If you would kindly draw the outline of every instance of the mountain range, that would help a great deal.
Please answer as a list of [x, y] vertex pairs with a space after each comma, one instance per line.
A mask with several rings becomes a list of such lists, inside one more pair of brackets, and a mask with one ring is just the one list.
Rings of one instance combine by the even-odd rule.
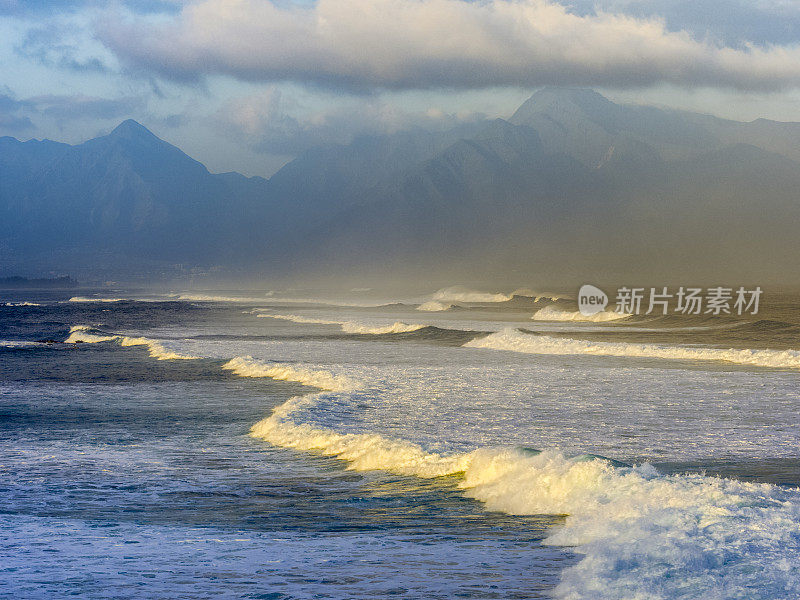
[[307, 150], [268, 179], [231, 173], [215, 174], [135, 121], [125, 121], [109, 134], [74, 146], [55, 142], [0, 137], [0, 274], [68, 272], [82, 279], [170, 278], [199, 272], [222, 278], [337, 274], [358, 276], [467, 278], [491, 281], [662, 278], [663, 284], [736, 277], [741, 283], [767, 281], [800, 282], [797, 227], [800, 222], [800, 124], [760, 120], [745, 123], [657, 107], [616, 104], [590, 89], [546, 88], [535, 93], [508, 120], [496, 119], [440, 132], [418, 130], [355, 139], [349, 144]]

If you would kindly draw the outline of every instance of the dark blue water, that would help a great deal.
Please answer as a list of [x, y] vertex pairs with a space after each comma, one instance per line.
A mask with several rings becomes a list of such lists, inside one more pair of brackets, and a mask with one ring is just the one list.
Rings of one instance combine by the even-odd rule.
[[[422, 480], [383, 473], [348, 471], [342, 461], [270, 446], [247, 436], [250, 426], [292, 395], [309, 390], [296, 384], [239, 378], [220, 368], [221, 360], [155, 361], [143, 347], [123, 348], [114, 344], [62, 344], [73, 324], [95, 324], [109, 330], [237, 322], [242, 308], [174, 302], [66, 303], [68, 295], [51, 292], [20, 292], [0, 297], [0, 340], [37, 342], [20, 347], [0, 347], [0, 598], [543, 598], [557, 582], [561, 568], [577, 560], [567, 552], [542, 546], [541, 541], [557, 517], [523, 517], [485, 511], [479, 503], [462, 497], [450, 479]], [[25, 300], [43, 306], [4, 306]]]

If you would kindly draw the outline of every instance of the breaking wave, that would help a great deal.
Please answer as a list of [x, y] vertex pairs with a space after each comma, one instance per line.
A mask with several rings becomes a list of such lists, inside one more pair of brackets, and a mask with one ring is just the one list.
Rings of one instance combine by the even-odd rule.
[[433, 294], [432, 299], [441, 302], [487, 303], [504, 302], [511, 300], [513, 296], [509, 294], [474, 291], [458, 286], [444, 288], [439, 290]]
[[[565, 600], [592, 598], [597, 600], [689, 598], [698, 600], [732, 598], [793, 599], [800, 596], [800, 579], [796, 567], [800, 558], [800, 495], [796, 489], [695, 475], [663, 475], [649, 465], [625, 466], [594, 456], [569, 457], [556, 450], [538, 451], [516, 447], [482, 447], [469, 452], [430, 452], [422, 445], [376, 433], [346, 433], [294, 419], [319, 405], [332, 400], [338, 406], [363, 402], [366, 389], [362, 381], [308, 365], [262, 362], [247, 356], [230, 360], [222, 367], [244, 377], [266, 377], [313, 386], [323, 391], [291, 398], [251, 427], [250, 435], [281, 447], [317, 452], [346, 461], [351, 470], [379, 470], [426, 478], [455, 475], [464, 494], [483, 503], [488, 510], [524, 515], [565, 515], [564, 524], [553, 528], [544, 543], [573, 548], [581, 557], [578, 563], [565, 569], [554, 595]], [[472, 347], [515, 345], [531, 349], [522, 342], [551, 344], [566, 343], [564, 353], [580, 353], [584, 347], [608, 347], [616, 353], [632, 347], [649, 356], [663, 352], [713, 352], [713, 349], [673, 348], [647, 345], [601, 344], [528, 335], [518, 331], [508, 330], [475, 341], [485, 344]], [[154, 340], [96, 333], [88, 326], [73, 327], [69, 341], [119, 341], [124, 345], [148, 344]]]
[[9, 307], [36, 307], [41, 306], [41, 304], [32, 302], [25, 301], [23, 302], [8, 302], [4, 303], [4, 306]]
[[514, 514], [568, 514], [564, 526], [554, 529], [545, 542], [554, 545], [575, 547], [584, 559], [564, 571], [555, 596], [568, 599], [589, 598], [615, 600], [622, 598], [660, 599], [665, 598], [796, 598], [800, 592], [800, 578], [793, 566], [800, 560], [800, 507], [797, 490], [786, 490], [770, 484], [754, 484], [697, 475], [664, 476], [648, 465], [620, 469], [603, 460], [571, 459], [553, 450], [536, 454], [517, 449], [484, 449], [473, 452], [461, 483], [466, 495], [485, 503], [487, 509]]
[[221, 367], [243, 377], [266, 377], [278, 380], [295, 382], [325, 390], [342, 392], [357, 389], [362, 386], [361, 382], [342, 375], [335, 375], [327, 371], [311, 369], [295, 365], [278, 363], [266, 363], [256, 360], [249, 356], [233, 358]]
[[7, 348], [21, 348], [32, 347], [42, 345], [38, 342], [33, 341], [15, 340], [0, 340], [0, 347]]
[[466, 453], [430, 453], [418, 444], [371, 433], [345, 434], [293, 420], [292, 415], [327, 399], [326, 393], [291, 398], [253, 426], [250, 435], [282, 447], [318, 452], [346, 461], [353, 470], [380, 470], [426, 478], [457, 474], [464, 494], [485, 504], [488, 510], [524, 515], [567, 515], [563, 526], [554, 528], [544, 543], [575, 548], [584, 558], [564, 571], [554, 595], [566, 599], [592, 598], [614, 600], [621, 598], [795, 598], [800, 592], [800, 580], [793, 566], [800, 558], [800, 507], [797, 490], [785, 490], [774, 485], [748, 483], [696, 475], [665, 476], [649, 465], [622, 467], [596, 456], [568, 457], [555, 450], [540, 452], [523, 448], [485, 447]]
[[275, 445], [305, 451], [317, 451], [349, 462], [352, 469], [361, 470], [386, 470], [400, 474], [424, 477], [436, 477], [460, 472], [465, 469], [467, 463], [465, 454], [448, 455], [428, 453], [419, 445], [407, 441], [391, 439], [377, 434], [342, 434], [329, 429], [295, 423], [291, 418], [292, 414], [302, 409], [310, 408], [320, 399], [321, 395], [313, 394], [305, 397], [294, 397], [276, 408], [271, 415], [255, 424], [251, 429], [251, 436], [267, 441]]
[[105, 298], [88, 297], [78, 296], [74, 296], [69, 299], [68, 302], [79, 303], [111, 303], [128, 301], [128, 298], [117, 298], [113, 297]]
[[466, 342], [465, 347], [512, 351], [523, 353], [553, 355], [588, 355], [698, 361], [719, 361], [751, 366], [800, 369], [800, 351], [792, 350], [705, 348], [619, 342], [598, 342], [525, 333], [517, 329], [508, 328], [498, 332]]
[[379, 335], [414, 332], [427, 326], [423, 324], [407, 324], [399, 321], [386, 325], [375, 325], [365, 324], [353, 321], [341, 321], [311, 318], [298, 315], [292, 315], [264, 313], [260, 313], [255, 316], [262, 318], [268, 318], [284, 320], [302, 324], [314, 324], [335, 325], [339, 326], [344, 333], [367, 335]]
[[422, 303], [418, 306], [416, 310], [426, 312], [435, 312], [446, 311], [454, 307], [455, 305], [451, 303], [446, 303], [434, 300], [433, 300]]
[[189, 360], [198, 359], [199, 357], [180, 354], [168, 349], [160, 342], [151, 338], [141, 337], [135, 337], [113, 334], [109, 335], [100, 333], [93, 333], [94, 329], [89, 326], [83, 325], [73, 326], [70, 330], [70, 334], [64, 341], [64, 343], [97, 343], [113, 341], [117, 342], [122, 346], [146, 346], [151, 357], [161, 360]]
[[607, 311], [602, 311], [592, 315], [584, 315], [578, 311], [573, 312], [560, 309], [553, 306], [546, 306], [535, 313], [532, 317], [533, 320], [542, 321], [574, 321], [597, 322], [604, 322], [615, 321], [628, 318], [632, 315]]
[[259, 297], [240, 297], [216, 295], [196, 294], [170, 294], [168, 298], [175, 300], [194, 302], [229, 302], [233, 303], [237, 302], [244, 303], [263, 303], [270, 300], [269, 296]]

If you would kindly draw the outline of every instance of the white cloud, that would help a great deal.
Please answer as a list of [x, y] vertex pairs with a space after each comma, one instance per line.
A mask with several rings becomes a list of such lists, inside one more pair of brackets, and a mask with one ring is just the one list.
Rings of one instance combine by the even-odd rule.
[[192, 79], [215, 73], [256, 81], [288, 80], [365, 89], [378, 88], [413, 89], [447, 87], [472, 88], [509, 85], [573, 84], [630, 87], [667, 83], [690, 86], [710, 86], [746, 89], [787, 89], [800, 85], [800, 48], [796, 46], [758, 46], [738, 43], [736, 49], [694, 37], [685, 31], [669, 31], [661, 20], [608, 13], [574, 14], [561, 5], [543, 0], [489, 0], [477, 3], [460, 0], [320, 0], [311, 6], [282, 6], [258, 0], [208, 0], [185, 6], [176, 18], [152, 23], [106, 19], [98, 24], [97, 36], [128, 65], [170, 77]]

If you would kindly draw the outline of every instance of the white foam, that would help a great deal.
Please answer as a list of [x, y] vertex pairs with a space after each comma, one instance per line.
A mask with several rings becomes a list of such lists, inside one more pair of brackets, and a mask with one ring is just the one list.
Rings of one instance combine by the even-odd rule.
[[320, 395], [312, 395], [303, 397], [295, 397], [275, 409], [271, 415], [255, 424], [251, 429], [251, 435], [279, 446], [305, 451], [315, 451], [347, 461], [352, 470], [386, 470], [400, 474], [424, 477], [436, 477], [464, 470], [466, 454], [444, 455], [427, 453], [418, 445], [407, 441], [390, 439], [377, 434], [342, 434], [332, 430], [294, 422], [291, 418], [292, 413], [313, 405]]
[[664, 359], [690, 361], [720, 361], [752, 366], [800, 369], [800, 351], [794, 350], [748, 349], [723, 349], [615, 342], [596, 342], [585, 340], [526, 334], [510, 327], [499, 332], [467, 342], [464, 347], [511, 351], [522, 353], [556, 355], [585, 355]]
[[192, 293], [178, 293], [170, 294], [166, 297], [175, 300], [201, 302], [222, 302], [270, 305], [281, 304], [312, 304], [336, 307], [375, 307], [376, 303], [363, 303], [349, 302], [338, 300], [332, 300], [321, 298], [310, 298], [280, 297], [276, 296], [275, 292], [269, 291], [262, 297], [227, 296], [223, 295]]
[[69, 299], [68, 302], [79, 303], [111, 303], [127, 301], [127, 298], [105, 297], [106, 298], [100, 297], [92, 297], [74, 296]]
[[342, 375], [335, 375], [327, 371], [289, 364], [273, 363], [265, 363], [248, 356], [234, 358], [224, 364], [222, 368], [229, 370], [242, 377], [266, 377], [278, 380], [295, 382], [325, 390], [342, 392], [359, 388], [363, 385], [358, 381]]
[[427, 326], [423, 324], [409, 324], [398, 321], [387, 325], [367, 324], [354, 321], [342, 321], [314, 318], [291, 314], [260, 313], [255, 316], [262, 318], [269, 318], [289, 321], [301, 324], [312, 324], [335, 325], [339, 326], [343, 332], [352, 334], [373, 335], [379, 335], [412, 332]]
[[350, 321], [341, 324], [342, 330], [347, 333], [380, 335], [412, 332], [427, 327], [422, 324], [409, 324], [399, 321], [386, 325], [367, 325]]
[[[566, 600], [589, 598], [599, 600], [681, 598], [800, 598], [800, 578], [795, 567], [800, 561], [800, 494], [766, 484], [750, 484], [695, 475], [663, 476], [650, 467], [617, 468], [600, 459], [571, 459], [554, 450], [536, 454], [516, 448], [486, 447], [469, 452], [440, 453], [427, 451], [421, 444], [376, 433], [346, 433], [300, 420], [300, 415], [331, 399], [338, 405], [365, 401], [365, 383], [319, 366], [262, 362], [246, 356], [229, 360], [223, 367], [243, 377], [266, 377], [310, 385], [326, 391], [289, 399], [252, 427], [250, 435], [278, 446], [320, 453], [346, 461], [350, 470], [381, 470], [427, 478], [449, 475], [459, 476], [462, 493], [485, 504], [488, 510], [530, 515], [543, 514], [567, 515], [563, 524], [552, 530], [545, 543], [572, 547], [581, 558], [577, 564], [566, 569], [555, 595]], [[98, 340], [120, 340], [126, 336], [103, 335], [84, 325], [72, 328], [71, 336], [92, 336]], [[509, 330], [527, 339], [536, 337]], [[147, 338], [126, 338], [144, 343]]]
[[312, 304], [333, 307], [356, 308], [373, 308], [393, 302], [388, 299], [378, 302], [355, 302], [338, 299], [316, 298], [292, 297], [273, 297], [268, 299], [267, 304], [300, 304], [307, 305]]
[[42, 304], [25, 301], [23, 302], [9, 302], [3, 303], [7, 307], [12, 307], [41, 306], [41, 305]]
[[648, 465], [619, 469], [607, 461], [593, 457], [569, 458], [554, 450], [538, 453], [515, 448], [481, 448], [468, 453], [434, 454], [411, 442], [368, 433], [348, 434], [293, 421], [292, 415], [328, 398], [325, 393], [292, 398], [251, 428], [251, 435], [279, 446], [317, 452], [347, 461], [349, 469], [364, 470], [376, 469], [426, 478], [461, 474], [460, 487], [466, 495], [483, 502], [488, 510], [525, 515], [567, 515], [563, 526], [554, 528], [545, 543], [573, 547], [583, 558], [576, 565], [566, 569], [554, 594], [565, 599], [594, 598], [598, 600], [676, 598], [796, 598], [800, 592], [800, 580], [794, 567], [800, 559], [800, 497], [797, 492], [766, 484], [751, 484], [696, 475], [664, 476]]
[[433, 300], [422, 303], [418, 306], [416, 310], [420, 311], [429, 312], [434, 312], [445, 311], [450, 309], [454, 307], [454, 304], [450, 303], [445, 303]]
[[151, 357], [161, 360], [189, 360], [198, 359], [199, 357], [186, 355], [175, 352], [165, 347], [160, 341], [144, 337], [133, 337], [114, 334], [110, 335], [91, 333], [92, 328], [85, 325], [79, 325], [71, 327], [69, 336], [64, 341], [64, 343], [98, 343], [112, 341], [116, 341], [122, 346], [146, 346]]
[[314, 318], [291, 314], [279, 314], [260, 312], [263, 309], [257, 309], [258, 313], [256, 316], [260, 318], [269, 318], [281, 320], [285, 320], [301, 324], [314, 324], [337, 325], [342, 325], [345, 321], [328, 320], [324, 319]]
[[615, 321], [627, 318], [631, 316], [630, 314], [607, 311], [602, 311], [592, 315], [584, 315], [578, 311], [571, 312], [562, 310], [553, 306], [546, 306], [535, 313], [532, 317], [533, 320], [542, 321], [559, 321], [602, 322]]
[[800, 559], [800, 507], [797, 490], [788, 491], [768, 484], [753, 484], [696, 475], [660, 476], [652, 467], [616, 468], [601, 460], [573, 460], [553, 451], [534, 456], [516, 449], [481, 449], [472, 454], [461, 485], [467, 495], [485, 503], [487, 509], [514, 514], [567, 514], [565, 525], [553, 531], [545, 543], [574, 547], [584, 557], [578, 564], [565, 570], [555, 596], [568, 599], [673, 598], [800, 598], [800, 578], [795, 567]]
[[40, 342], [17, 340], [0, 340], [0, 347], [13, 348], [18, 348], [34, 346], [40, 345]]
[[457, 302], [480, 303], [486, 303], [505, 302], [511, 300], [512, 295], [500, 293], [490, 293], [471, 290], [458, 286], [448, 288], [444, 288], [439, 290], [433, 294], [432, 299], [441, 302]]
[[266, 302], [270, 299], [266, 296], [262, 297], [243, 297], [216, 295], [200, 294], [190, 294], [173, 294], [169, 296], [170, 299], [195, 302], [210, 302], [251, 303], [261, 303]]

